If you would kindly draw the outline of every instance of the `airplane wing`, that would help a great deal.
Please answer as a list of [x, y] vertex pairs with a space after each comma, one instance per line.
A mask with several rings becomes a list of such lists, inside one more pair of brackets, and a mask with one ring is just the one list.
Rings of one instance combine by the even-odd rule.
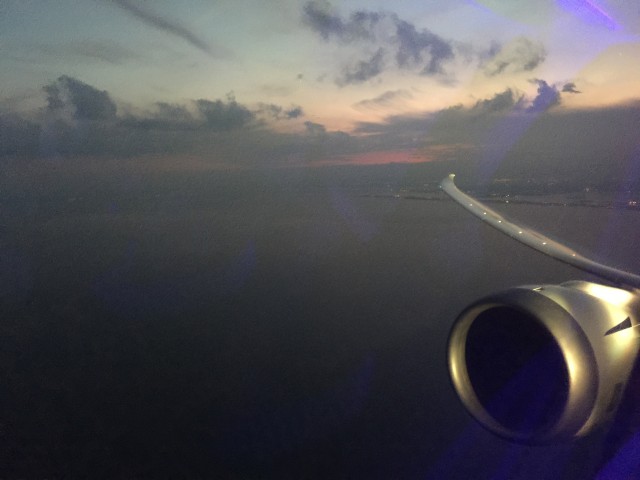
[[636, 289], [640, 289], [640, 276], [605, 265], [584, 257], [570, 248], [543, 235], [533, 229], [517, 225], [508, 220], [476, 199], [464, 193], [458, 189], [454, 182], [455, 174], [451, 174], [440, 183], [441, 189], [460, 205], [487, 224], [516, 240], [540, 252], [560, 261], [624, 287]]

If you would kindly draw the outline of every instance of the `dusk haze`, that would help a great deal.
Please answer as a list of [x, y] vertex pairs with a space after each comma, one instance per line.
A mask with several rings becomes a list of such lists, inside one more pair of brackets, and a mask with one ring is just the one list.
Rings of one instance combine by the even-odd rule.
[[640, 309], [640, 3], [619, 0], [0, 0], [0, 478], [143, 478], [435, 480], [568, 480], [640, 477], [640, 362], [638, 358]]

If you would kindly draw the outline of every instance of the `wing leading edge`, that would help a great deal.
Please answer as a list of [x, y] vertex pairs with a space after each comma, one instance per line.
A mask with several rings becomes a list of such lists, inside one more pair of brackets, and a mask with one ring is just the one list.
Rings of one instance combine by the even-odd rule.
[[570, 248], [545, 236], [530, 228], [520, 226], [508, 220], [476, 199], [464, 193], [458, 189], [454, 182], [455, 174], [451, 174], [439, 183], [443, 191], [459, 204], [487, 224], [516, 240], [540, 252], [560, 261], [624, 287], [635, 289], [640, 289], [640, 276], [605, 265], [584, 257]]

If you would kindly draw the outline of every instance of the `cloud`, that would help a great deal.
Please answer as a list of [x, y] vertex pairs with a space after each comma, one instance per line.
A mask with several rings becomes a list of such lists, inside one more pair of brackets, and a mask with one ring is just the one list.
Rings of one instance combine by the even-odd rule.
[[538, 117], [560, 101], [558, 90], [543, 80], [531, 80], [538, 85], [537, 95], [529, 99], [523, 94], [508, 88], [488, 98], [479, 100], [471, 106], [455, 105], [436, 112], [425, 112], [421, 114], [403, 115], [391, 115], [381, 122], [362, 122], [357, 125], [356, 132], [378, 138], [388, 148], [415, 148], [422, 144], [430, 149], [448, 146], [473, 145], [478, 149], [483, 148], [493, 153], [508, 150], [519, 137]]
[[404, 100], [408, 100], [414, 97], [408, 90], [400, 89], [398, 90], [390, 90], [383, 93], [378, 96], [371, 99], [365, 99], [358, 102], [352, 106], [356, 109], [370, 109], [387, 108], [402, 104]]
[[367, 60], [360, 60], [351, 66], [345, 67], [343, 73], [336, 81], [339, 86], [343, 86], [351, 84], [359, 84], [377, 76], [383, 71], [384, 59], [384, 50], [381, 48]]
[[[359, 123], [356, 135], [331, 131], [323, 124], [310, 121], [294, 123], [304, 125], [304, 132], [278, 132], [269, 128], [269, 122], [261, 121], [264, 116], [283, 121], [303, 116], [302, 108], [294, 105], [286, 107], [266, 103], [253, 106], [243, 105], [231, 95], [219, 100], [198, 99], [181, 104], [158, 102], [147, 111], [127, 114], [118, 112], [108, 93], [68, 76], [63, 76], [45, 87], [47, 107], [31, 113], [30, 121], [8, 110], [0, 111], [0, 158], [4, 160], [28, 158], [57, 158], [77, 165], [90, 157], [103, 159], [144, 158], [169, 158], [179, 168], [181, 160], [188, 157], [204, 164], [222, 164], [246, 167], [258, 165], [303, 165], [357, 152], [420, 148], [426, 158], [437, 160], [463, 159], [490, 167], [482, 171], [488, 175], [530, 172], [539, 167], [553, 173], [555, 168], [587, 170], [583, 165], [606, 165], [598, 171], [605, 171], [613, 150], [622, 152], [620, 162], [624, 162], [626, 152], [637, 151], [638, 105], [585, 111], [551, 108], [560, 102], [560, 87], [539, 79], [532, 80], [538, 89], [531, 99], [513, 89], [506, 89], [468, 106], [456, 105], [438, 112], [389, 116], [382, 122]], [[367, 106], [394, 104], [411, 96], [409, 92], [397, 89], [358, 103]]]
[[0, 156], [18, 156], [33, 155], [37, 154], [39, 142], [41, 135], [41, 128], [38, 124], [25, 120], [14, 114], [0, 114]]
[[[281, 106], [269, 103], [248, 106], [237, 101], [232, 93], [221, 99], [200, 99], [179, 103], [157, 102], [145, 110], [129, 108], [124, 112], [119, 112], [109, 94], [70, 76], [64, 75], [44, 87], [44, 107], [20, 114], [5, 105], [0, 105], [0, 161], [9, 161], [18, 166], [25, 160], [54, 159], [60, 168], [82, 169], [85, 161], [99, 169], [104, 163], [116, 167], [122, 159], [140, 160], [140, 169], [153, 168], [157, 159], [160, 169], [168, 162], [175, 168], [184, 168], [213, 166], [302, 165], [362, 150], [362, 140], [343, 132], [330, 131], [320, 123], [294, 121], [304, 116], [303, 108], [298, 105]], [[269, 128], [279, 121], [304, 125], [304, 131], [283, 132], [280, 128]], [[50, 165], [48, 161], [41, 164], [45, 169]]]
[[111, 2], [125, 11], [132, 16], [146, 24], [166, 33], [182, 39], [194, 47], [213, 57], [219, 58], [227, 55], [226, 51], [220, 48], [214, 48], [202, 38], [184, 26], [173, 20], [164, 17], [151, 10], [146, 2], [137, 2], [133, 0], [111, 0]]
[[176, 121], [185, 123], [193, 120], [191, 113], [184, 106], [176, 104], [172, 104], [164, 102], [157, 102], [156, 104], [157, 112], [156, 117], [158, 118], [171, 119]]
[[422, 66], [421, 75], [431, 75], [442, 73], [442, 63], [454, 57], [451, 45], [438, 36], [425, 29], [418, 32], [415, 26], [403, 20], [396, 20], [396, 36], [398, 44], [396, 55], [396, 60], [399, 67], [404, 68], [408, 68], [416, 66]]
[[402, 70], [411, 70], [425, 76], [443, 75], [445, 63], [455, 58], [453, 44], [427, 29], [417, 29], [415, 25], [398, 17], [395, 13], [360, 10], [354, 12], [346, 19], [335, 13], [327, 0], [312, 0], [307, 2], [303, 8], [303, 22], [326, 41], [336, 41], [341, 44], [362, 47], [370, 52], [372, 48], [376, 48], [376, 53], [343, 68], [343, 72], [337, 83], [343, 85], [353, 83], [360, 83], [375, 77], [391, 66], [391, 62], [384, 63], [384, 53], [388, 51], [395, 60], [395, 67]]
[[142, 130], [184, 130], [197, 129], [200, 125], [189, 109], [182, 105], [166, 103], [167, 102], [157, 102], [153, 111], [140, 116], [129, 115], [120, 121], [121, 125], [130, 128]]
[[305, 115], [304, 114], [302, 107], [298, 106], [294, 106], [289, 109], [284, 111], [284, 113], [287, 119], [294, 119]]
[[340, 132], [329, 132], [323, 125], [310, 122], [305, 126], [306, 133], [278, 132], [270, 128], [274, 121], [292, 121], [305, 115], [300, 105], [281, 106], [264, 102], [252, 107], [239, 103], [231, 93], [224, 99], [198, 99], [182, 103], [155, 102], [148, 110], [130, 110], [120, 114], [109, 94], [70, 76], [65, 75], [43, 87], [46, 103], [44, 107], [29, 113], [33, 120], [29, 121], [5, 107], [0, 107], [0, 157], [60, 158], [82, 157], [130, 158], [142, 155], [186, 155], [215, 163], [250, 165], [261, 162], [278, 164], [319, 160], [336, 152], [353, 152], [356, 141], [348, 135]]
[[312, 136], [324, 136], [327, 132], [326, 128], [323, 124], [316, 123], [309, 121], [305, 121], [304, 123], [307, 133]]
[[573, 93], [578, 94], [582, 92], [578, 90], [577, 89], [575, 83], [571, 82], [567, 82], [569, 83], [564, 84], [561, 91], [567, 93]]
[[318, 1], [309, 1], [303, 8], [303, 21], [319, 34], [326, 40], [333, 36], [340, 38], [344, 36], [345, 27], [341, 18], [331, 13], [329, 1], [316, 0]]
[[255, 114], [246, 107], [236, 102], [235, 98], [231, 95], [229, 95], [226, 102], [219, 100], [212, 101], [204, 99], [195, 100], [196, 106], [199, 112], [204, 118], [206, 127], [214, 131], [219, 131], [223, 132], [241, 128], [248, 126], [255, 118]]
[[416, 147], [418, 139], [422, 139], [426, 133], [431, 129], [434, 124], [434, 119], [442, 112], [432, 113], [425, 113], [419, 114], [411, 114], [389, 115], [381, 122], [359, 122], [355, 128], [355, 132], [361, 134], [374, 135], [384, 138], [388, 148], [396, 148], [402, 145], [406, 145], [412, 147]]
[[305, 115], [304, 114], [302, 107], [294, 105], [287, 109], [275, 104], [260, 103], [256, 112], [257, 114], [261, 114], [265, 115], [270, 118], [276, 120], [289, 120], [298, 118]]
[[538, 85], [537, 94], [528, 110], [530, 112], [534, 112], [538, 113], [543, 112], [560, 103], [560, 93], [555, 86], [550, 86], [546, 81], [539, 79], [534, 79], [530, 81]]
[[495, 94], [492, 98], [480, 100], [471, 108], [471, 112], [476, 113], [494, 113], [508, 111], [521, 107], [524, 102], [524, 95], [517, 95], [512, 89], [507, 89], [503, 92]]
[[335, 38], [343, 42], [348, 43], [358, 40], [370, 40], [375, 38], [374, 29], [377, 24], [384, 18], [385, 14], [363, 11], [357, 11], [353, 13], [347, 21], [343, 21], [341, 17], [333, 13], [330, 3], [326, 0], [313, 0], [308, 2], [303, 8], [303, 21], [319, 34], [326, 40]]
[[524, 37], [518, 37], [501, 48], [484, 66], [484, 73], [488, 76], [495, 76], [504, 73], [514, 73], [533, 70], [545, 60], [546, 56], [546, 51], [542, 45], [535, 43]]
[[47, 111], [54, 113], [62, 112], [68, 114], [73, 118], [77, 120], [107, 120], [114, 119], [116, 115], [116, 106], [106, 91], [101, 91], [91, 86], [72, 77], [63, 75], [54, 82], [43, 87], [47, 97]]
[[282, 117], [283, 111], [283, 107], [273, 104], [260, 103], [258, 113], [263, 114], [269, 117], [274, 119], [278, 119]]

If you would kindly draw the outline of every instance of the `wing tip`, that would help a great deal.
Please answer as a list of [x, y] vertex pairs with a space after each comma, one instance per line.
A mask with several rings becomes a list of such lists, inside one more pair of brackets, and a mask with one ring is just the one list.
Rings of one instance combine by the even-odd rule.
[[454, 173], [450, 173], [449, 175], [442, 179], [439, 186], [444, 189], [447, 186], [451, 185], [455, 187], [455, 185], [454, 181], [455, 175]]

